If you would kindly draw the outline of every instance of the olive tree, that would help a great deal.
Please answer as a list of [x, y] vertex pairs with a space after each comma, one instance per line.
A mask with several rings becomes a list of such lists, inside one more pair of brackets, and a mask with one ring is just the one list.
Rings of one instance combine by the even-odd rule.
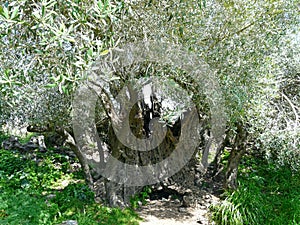
[[[158, 76], [161, 80], [173, 85], [175, 91], [179, 87], [187, 91], [191, 96], [190, 100], [197, 106], [199, 116], [203, 121], [204, 132], [200, 131], [200, 136], [205, 137], [201, 147], [216, 152], [214, 159], [216, 174], [221, 170], [220, 157], [225, 147], [231, 148], [229, 161], [224, 181], [227, 188], [235, 188], [239, 161], [251, 143], [255, 142], [260, 138], [263, 143], [270, 143], [266, 137], [271, 128], [270, 121], [274, 120], [274, 112], [267, 112], [262, 108], [273, 103], [286, 83], [281, 80], [280, 75], [287, 79], [291, 75], [297, 80], [297, 73], [291, 72], [292, 65], [284, 75], [276, 64], [276, 57], [284, 59], [284, 48], [277, 46], [284, 46], [285, 40], [281, 38], [289, 32], [296, 25], [298, 2], [278, 0], [248, 2], [237, 0], [193, 1], [119, 1], [115, 0], [85, 1], [70, 0], [64, 1], [50, 1], [18, 0], [0, 5], [0, 20], [1, 42], [0, 57], [1, 65], [0, 69], [1, 87], [0, 99], [1, 123], [16, 122], [45, 127], [55, 130], [66, 137], [82, 164], [87, 180], [91, 185], [98, 176], [94, 171], [73, 137], [71, 118], [73, 94], [88, 77], [87, 71], [113, 51], [121, 51], [126, 44], [153, 41], [168, 43], [176, 49], [178, 45], [205, 62], [216, 77], [216, 81], [220, 84], [228, 117], [226, 134], [216, 142], [210, 131], [211, 106], [204, 86], [200, 88], [194, 77], [187, 75], [193, 73], [171, 64], [167, 65], [149, 61], [133, 62], [131, 66], [109, 74], [104, 74], [104, 80], [101, 84], [102, 95], [98, 96], [100, 104], [96, 112], [96, 123], [99, 132], [102, 136], [103, 148], [107, 148], [114, 156], [124, 162], [137, 160], [129, 150], [120, 145], [112, 128], [113, 105], [109, 104], [109, 99], [115, 99], [122, 88], [132, 81], [142, 77]], [[169, 134], [162, 148], [167, 156], [176, 144], [176, 122], [186, 101], [177, 108], [177, 117], [170, 119], [174, 111], [160, 112], [158, 117], [170, 123], [168, 129]], [[145, 124], [145, 104], [134, 105], [131, 116], [133, 123], [131, 128], [136, 136], [146, 137], [151, 131]], [[278, 110], [284, 114], [279, 120], [298, 115], [296, 91], [281, 95], [285, 103]], [[180, 102], [180, 96], [170, 90], [167, 92]], [[137, 95], [133, 87], [130, 93], [129, 101]], [[159, 155], [159, 162], [165, 155]], [[205, 156], [205, 150], [199, 153]], [[293, 121], [298, 124], [298, 117]], [[116, 190], [123, 188], [116, 185]]]

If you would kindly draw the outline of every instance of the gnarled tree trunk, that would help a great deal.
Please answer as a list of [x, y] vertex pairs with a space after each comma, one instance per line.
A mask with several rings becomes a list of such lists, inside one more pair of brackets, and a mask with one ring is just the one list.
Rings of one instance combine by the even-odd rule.
[[242, 158], [246, 151], [247, 139], [247, 133], [246, 128], [241, 124], [243, 123], [238, 123], [237, 128], [237, 133], [235, 137], [233, 147], [230, 153], [230, 156], [228, 162], [228, 166], [226, 171], [225, 180], [225, 189], [236, 189], [237, 187], [238, 166]]

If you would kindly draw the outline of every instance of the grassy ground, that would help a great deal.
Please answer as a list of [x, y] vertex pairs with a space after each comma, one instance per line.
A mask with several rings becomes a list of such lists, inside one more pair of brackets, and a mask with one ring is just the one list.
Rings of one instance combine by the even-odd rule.
[[239, 186], [237, 190], [233, 192], [229, 192], [225, 193], [225, 200], [218, 206], [211, 208], [214, 213], [214, 220], [223, 225], [228, 224], [237, 225], [241, 224], [268, 225], [300, 225], [300, 173], [291, 171], [289, 168], [281, 167], [277, 167], [262, 160], [256, 158], [246, 157], [240, 167]]
[[1, 149], [0, 152], [0, 224], [15, 225], [44, 225], [58, 224], [66, 220], [77, 220], [79, 224], [83, 224], [92, 225], [96, 224], [119, 225], [134, 225], [138, 224], [139, 218], [131, 209], [122, 210], [114, 208], [109, 208], [94, 202], [94, 196], [89, 187], [84, 184], [81, 171], [72, 167], [72, 159], [66, 155], [57, 154], [50, 150], [46, 153], [33, 152], [29, 154], [21, 153], [17, 151], [9, 151]]

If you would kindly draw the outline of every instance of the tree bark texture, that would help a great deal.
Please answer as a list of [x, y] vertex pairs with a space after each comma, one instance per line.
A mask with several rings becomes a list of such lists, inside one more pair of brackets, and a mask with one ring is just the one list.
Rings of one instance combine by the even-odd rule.
[[237, 187], [238, 166], [242, 158], [246, 151], [247, 141], [247, 133], [246, 128], [241, 124], [243, 123], [239, 123], [237, 126], [237, 133], [235, 137], [234, 144], [229, 156], [228, 165], [225, 176], [225, 183], [224, 185], [225, 189], [236, 189]]

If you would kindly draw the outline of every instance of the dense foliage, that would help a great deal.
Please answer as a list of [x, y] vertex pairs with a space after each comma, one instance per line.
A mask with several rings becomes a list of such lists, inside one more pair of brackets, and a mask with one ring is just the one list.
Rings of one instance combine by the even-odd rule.
[[[166, 2], [152, 1], [137, 1], [129, 2], [104, 0], [100, 1], [30, 1], [25, 0], [2, 3], [0, 7], [1, 52], [0, 56], [1, 66], [1, 101], [0, 106], [2, 123], [29, 123], [68, 126], [70, 121], [71, 99], [70, 95], [80, 80], [85, 79], [84, 71], [94, 60], [107, 53], [108, 49], [134, 41], [149, 40], [162, 40], [175, 44], [179, 44], [200, 55], [219, 76], [227, 103], [230, 126], [234, 133], [235, 123], [249, 124], [255, 137], [263, 131], [262, 142], [266, 147], [268, 154], [279, 155], [281, 162], [299, 155], [296, 151], [299, 144], [299, 110], [298, 106], [299, 102], [299, 63], [296, 58], [299, 54], [299, 31], [297, 10], [299, 6], [296, 1], [259, 1], [255, 2], [233, 1], [171, 1]], [[296, 169], [300, 162], [296, 161], [293, 165]], [[124, 75], [117, 74], [122, 81]], [[287, 130], [280, 127], [287, 126]]]

